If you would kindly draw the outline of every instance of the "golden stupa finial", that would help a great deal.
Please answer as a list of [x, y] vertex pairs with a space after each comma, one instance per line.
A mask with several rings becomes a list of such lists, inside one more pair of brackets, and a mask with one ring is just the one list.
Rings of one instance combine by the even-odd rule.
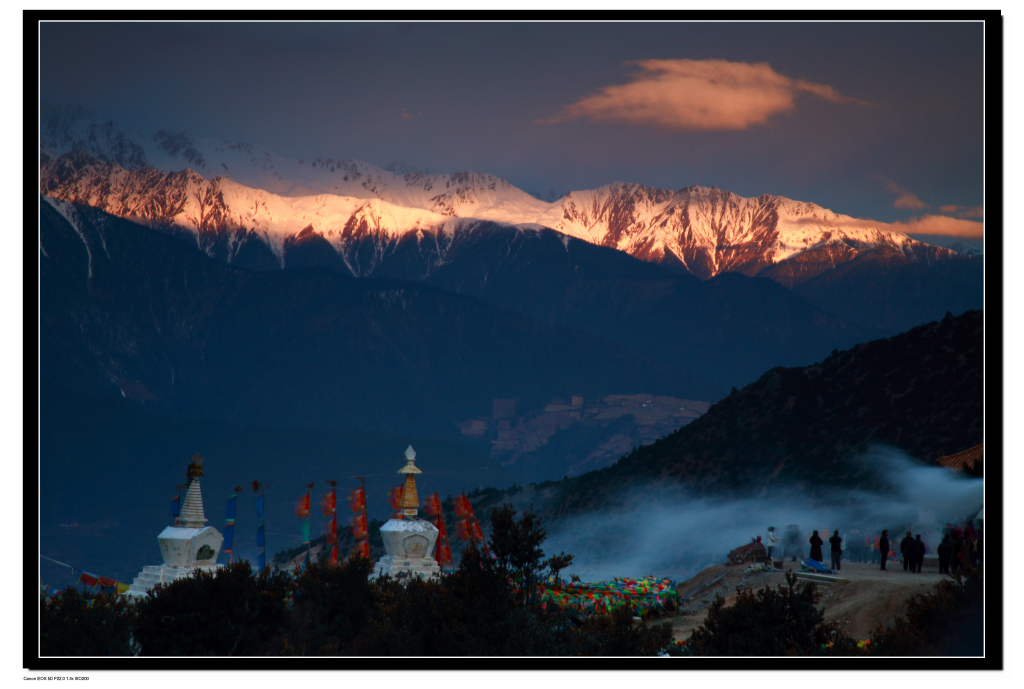
[[187, 478], [190, 480], [201, 477], [204, 475], [204, 459], [201, 453], [196, 453], [192, 458], [187, 470]]
[[405, 452], [406, 464], [397, 472], [405, 475], [405, 481], [402, 492], [401, 504], [402, 512], [405, 518], [414, 518], [418, 515], [419, 500], [415, 475], [423, 473], [415, 464], [416, 453], [410, 443]]

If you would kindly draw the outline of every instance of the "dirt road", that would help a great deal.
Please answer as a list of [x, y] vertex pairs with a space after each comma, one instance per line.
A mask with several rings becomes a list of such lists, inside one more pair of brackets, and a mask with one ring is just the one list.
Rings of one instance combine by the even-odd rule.
[[[903, 614], [905, 601], [912, 595], [930, 591], [945, 575], [938, 575], [935, 560], [925, 562], [924, 572], [917, 574], [904, 572], [899, 562], [890, 562], [887, 571], [881, 571], [877, 563], [845, 563], [839, 575], [849, 582], [819, 586], [819, 607], [823, 609], [826, 620], [835, 621], [854, 639], [865, 639], [879, 624], [888, 624], [896, 617]], [[707, 569], [678, 587], [680, 594], [686, 601], [683, 605], [683, 614], [671, 619], [675, 639], [686, 639], [705, 619], [708, 607], [717, 595], [721, 595], [729, 605], [735, 598], [737, 588], [760, 588], [764, 586], [784, 584], [784, 572], [744, 574], [745, 566], [718, 565]]]

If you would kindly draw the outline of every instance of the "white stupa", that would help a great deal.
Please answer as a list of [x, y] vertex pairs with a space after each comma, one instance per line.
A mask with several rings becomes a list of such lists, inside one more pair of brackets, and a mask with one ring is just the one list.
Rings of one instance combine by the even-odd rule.
[[173, 525], [165, 527], [157, 537], [164, 563], [160, 565], [145, 566], [132, 583], [126, 595], [143, 596], [157, 585], [188, 577], [197, 570], [215, 571], [219, 566], [216, 561], [224, 540], [223, 536], [215, 527], [207, 526], [199, 478], [203, 475], [203, 457], [197, 453], [188, 467], [188, 485], [180, 511]]
[[433, 556], [434, 548], [439, 534], [438, 530], [431, 522], [418, 518], [419, 501], [415, 475], [423, 473], [415, 464], [416, 453], [410, 444], [405, 452], [406, 464], [397, 472], [405, 475], [401, 501], [402, 519], [391, 518], [380, 529], [386, 553], [376, 564], [372, 576], [415, 577], [430, 578], [440, 575], [440, 568]]

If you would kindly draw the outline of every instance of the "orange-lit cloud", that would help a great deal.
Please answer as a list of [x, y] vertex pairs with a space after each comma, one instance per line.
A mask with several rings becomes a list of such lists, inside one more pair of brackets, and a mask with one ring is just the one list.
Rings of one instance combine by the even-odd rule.
[[944, 213], [956, 215], [963, 218], [980, 218], [984, 217], [984, 210], [982, 206], [960, 206], [951, 204], [942, 206], [938, 209]]
[[[928, 214], [906, 221], [888, 222], [844, 216], [835, 226], [847, 230], [878, 229], [918, 235], [942, 235], [969, 238], [984, 238], [984, 222], [934, 214]], [[804, 217], [788, 221], [800, 225], [820, 225], [820, 219], [812, 217]]]
[[930, 214], [904, 222], [895, 222], [888, 225], [890, 229], [909, 234], [923, 234], [956, 236], [968, 238], [984, 238], [984, 223], [979, 221], [940, 215]]
[[844, 96], [831, 86], [788, 77], [777, 72], [768, 63], [748, 63], [723, 60], [653, 59], [634, 62], [641, 70], [630, 83], [605, 87], [594, 94], [566, 107], [563, 111], [545, 122], [553, 123], [582, 118], [603, 121], [689, 130], [743, 130], [764, 123], [774, 115], [794, 109], [798, 95], [809, 94], [833, 103], [865, 103], [860, 100]]
[[[936, 207], [945, 215], [928, 214], [903, 223], [894, 223], [893, 229], [906, 233], [935, 234], [969, 237], [983, 237], [983, 223], [965, 219], [980, 219], [984, 217], [984, 209], [980, 206], [963, 206], [952, 204], [947, 204]], [[932, 207], [914, 193], [892, 180], [882, 177], [886, 189], [897, 196], [893, 203], [896, 208], [922, 211]], [[902, 225], [916, 227], [913, 229], [903, 229]], [[927, 225], [928, 229], [915, 229]]]
[[897, 195], [897, 197], [893, 203], [894, 207], [904, 209], [921, 210], [928, 207], [928, 204], [915, 194], [891, 180], [886, 180], [886, 186], [889, 191]]

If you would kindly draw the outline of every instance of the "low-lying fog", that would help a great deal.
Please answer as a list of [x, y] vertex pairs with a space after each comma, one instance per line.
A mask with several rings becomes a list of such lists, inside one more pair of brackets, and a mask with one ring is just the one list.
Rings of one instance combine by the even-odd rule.
[[[906, 529], [921, 533], [932, 555], [946, 523], [960, 523], [978, 513], [983, 501], [983, 481], [940, 467], [923, 465], [900, 451], [879, 446], [865, 453], [861, 459], [877, 469], [889, 488], [874, 493], [838, 486], [826, 495], [818, 488], [815, 497], [796, 489], [772, 488], [768, 495], [741, 499], [692, 498], [620, 512], [600, 511], [552, 524], [544, 549], [549, 555], [563, 551], [575, 554], [574, 566], [563, 574], [576, 574], [585, 580], [602, 580], [617, 576], [658, 575], [682, 580], [710, 565], [724, 562], [729, 551], [774, 527], [783, 539], [788, 524], [800, 526], [800, 554], [806, 558], [809, 552], [808, 538], [815, 528], [825, 542], [824, 550], [827, 564], [829, 535], [838, 527], [846, 548], [852, 540], [875, 536], [887, 528], [895, 550]], [[847, 534], [856, 528], [861, 534]]]

